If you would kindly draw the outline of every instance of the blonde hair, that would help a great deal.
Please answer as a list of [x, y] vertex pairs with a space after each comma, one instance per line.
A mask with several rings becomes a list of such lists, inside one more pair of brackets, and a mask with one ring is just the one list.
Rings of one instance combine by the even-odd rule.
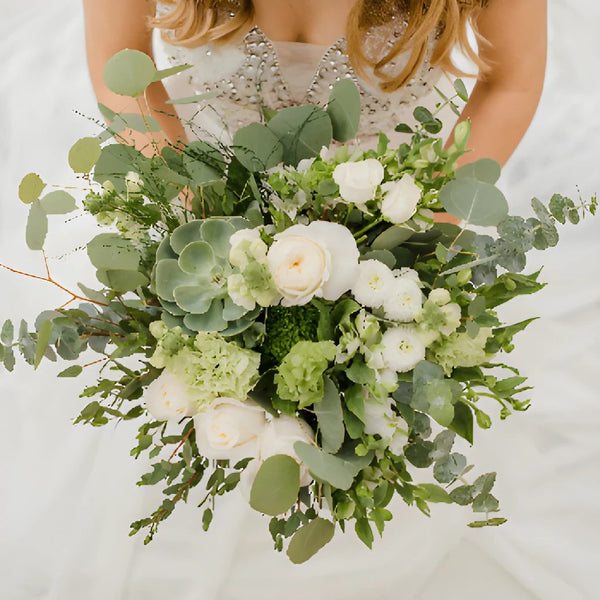
[[[375, 76], [381, 89], [387, 92], [395, 91], [413, 78], [428, 54], [432, 33], [435, 40], [429, 59], [432, 65], [457, 75], [465, 75], [452, 61], [451, 52], [456, 45], [484, 72], [488, 67], [473, 49], [467, 38], [467, 27], [470, 22], [477, 36], [475, 19], [479, 11], [487, 4], [487, 0], [356, 0], [347, 20], [346, 35], [348, 53], [354, 69], [361, 77], [368, 79], [369, 69]], [[162, 0], [173, 7], [170, 11], [152, 20], [152, 25], [169, 31], [164, 34], [170, 43], [188, 47], [196, 47], [211, 42], [227, 43], [240, 37], [253, 24], [254, 12], [252, 0]], [[369, 29], [389, 23], [395, 16], [409, 14], [405, 34], [389, 45], [383, 55], [376, 58], [367, 56], [364, 47], [365, 36]], [[401, 72], [390, 74], [386, 68], [401, 53], [408, 53], [408, 61]]]

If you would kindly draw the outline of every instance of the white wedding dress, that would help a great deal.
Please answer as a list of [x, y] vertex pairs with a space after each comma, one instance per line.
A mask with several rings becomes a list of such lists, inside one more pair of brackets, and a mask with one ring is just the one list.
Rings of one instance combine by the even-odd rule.
[[[452, 600], [597, 599], [596, 570], [600, 550], [600, 435], [599, 390], [593, 373], [600, 359], [600, 283], [598, 223], [590, 220], [576, 228], [564, 227], [560, 247], [545, 254], [543, 278], [551, 284], [541, 293], [514, 303], [506, 319], [518, 320], [534, 314], [544, 316], [517, 338], [517, 351], [506, 359], [519, 366], [535, 386], [532, 409], [477, 435], [477, 447], [468, 453], [479, 471], [498, 470], [497, 494], [509, 523], [497, 529], [471, 530], [465, 526], [471, 515], [455, 506], [435, 506], [431, 520], [397, 502], [395, 517], [371, 553], [351, 535], [339, 535], [306, 565], [294, 566], [273, 551], [266, 521], [235, 494], [222, 499], [209, 533], [201, 532], [201, 513], [192, 502], [177, 509], [146, 548], [141, 537], [127, 538], [129, 522], [150, 513], [160, 500], [160, 489], [136, 488], [134, 483], [147, 466], [128, 457], [136, 429], [131, 423], [94, 430], [69, 424], [82, 405], [77, 396], [83, 380], [54, 380], [55, 366], [43, 366], [35, 374], [21, 365], [12, 376], [1, 371], [0, 598], [8, 600], [164, 600], [342, 599], [429, 600], [443, 595]], [[12, 1], [0, 0], [6, 19], [0, 26], [0, 49], [5, 61], [0, 70], [4, 93], [0, 96], [4, 157], [0, 165], [0, 263], [40, 274], [40, 258], [26, 249], [23, 236], [26, 212], [15, 196], [22, 174], [34, 169], [52, 184], [71, 181], [65, 156], [72, 141], [95, 130], [93, 124], [71, 112], [97, 116], [82, 54], [81, 10], [65, 0], [49, 3], [33, 0], [17, 8]], [[600, 117], [596, 105], [600, 85], [590, 74], [600, 50], [590, 14], [600, 17], [596, 5], [556, 0], [551, 17], [553, 32], [547, 88], [534, 124], [502, 177], [514, 213], [528, 214], [527, 202], [533, 193], [546, 200], [553, 191], [573, 196], [579, 184], [584, 198], [599, 189]], [[322, 60], [332, 49], [269, 41], [255, 29], [252, 34], [271, 67], [266, 76], [276, 94], [270, 104], [303, 98], [325, 67], [344, 68], [343, 56]], [[57, 290], [0, 270], [1, 318], [34, 317], [41, 310], [65, 300]], [[252, 51], [228, 49], [229, 57], [215, 61], [203, 49], [187, 57], [197, 68], [171, 81], [173, 96], [189, 96], [216, 82], [234, 79]], [[60, 229], [50, 240], [52, 256], [69, 255], [50, 262], [57, 279], [71, 286], [81, 280], [93, 286], [93, 274], [76, 248], [94, 226], [83, 219]], [[222, 105], [192, 108], [196, 132], [219, 137], [251, 108], [246, 100], [236, 104], [230, 93]], [[417, 99], [398, 97], [389, 110], [375, 110], [361, 137], [368, 143], [374, 128], [385, 128], [386, 120], [408, 119]], [[418, 104], [436, 101], [430, 89], [438, 75], [427, 70], [419, 75]], [[364, 85], [364, 105], [383, 101]], [[577, 51], [565, 44], [577, 23]], [[163, 60], [186, 58], [163, 46]], [[322, 101], [327, 91], [315, 88], [315, 101]]]

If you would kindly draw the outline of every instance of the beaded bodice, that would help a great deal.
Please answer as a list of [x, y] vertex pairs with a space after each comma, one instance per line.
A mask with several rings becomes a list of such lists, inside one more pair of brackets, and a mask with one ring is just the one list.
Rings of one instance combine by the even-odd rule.
[[[346, 40], [341, 38], [328, 47], [288, 42], [273, 42], [257, 27], [253, 27], [239, 45], [222, 45], [210, 44], [191, 49], [163, 43], [163, 52], [171, 65], [190, 63], [192, 68], [178, 75], [179, 85], [193, 94], [209, 94], [193, 108], [193, 128], [196, 136], [217, 138], [226, 142], [238, 128], [263, 119], [264, 109], [279, 109], [301, 103], [325, 105], [334, 83], [343, 78], [351, 78], [357, 85], [362, 98], [362, 110], [359, 137], [366, 138], [377, 134], [380, 130], [388, 132], [410, 115], [420, 97], [431, 91], [441, 74], [440, 70], [432, 67], [426, 59], [415, 77], [395, 93], [382, 92], [375, 84], [359, 78], [353, 69], [346, 51]], [[367, 37], [365, 49], [367, 56], [378, 56], [402, 34], [408, 23], [404, 20], [395, 20], [389, 27], [374, 29]], [[315, 58], [315, 64], [305, 63], [299, 71], [286, 70], [282, 58], [286, 44], [296, 44], [287, 62], [294, 62], [294, 56], [311, 52]], [[402, 54], [387, 66], [391, 73], [404, 67]], [[304, 82], [298, 82], [304, 76]]]

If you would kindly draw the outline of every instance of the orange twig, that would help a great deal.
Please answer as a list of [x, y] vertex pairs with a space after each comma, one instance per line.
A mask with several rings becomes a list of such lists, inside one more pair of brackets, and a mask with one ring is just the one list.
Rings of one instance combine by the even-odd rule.
[[192, 427], [180, 442], [172, 453], [167, 462], [171, 462], [172, 460], [180, 449], [185, 443], [188, 439], [193, 431], [194, 431], [194, 427]]
[[102, 306], [108, 306], [108, 304], [82, 296], [73, 292], [53, 279], [50, 273], [46, 255], [44, 253], [44, 263], [46, 271], [46, 277], [41, 276], [21, 271], [0, 263], [0, 268], [4, 268], [10, 272], [38, 280], [50, 283], [62, 290], [71, 296], [72, 298], [58, 308], [62, 308], [75, 300], [79, 300]]

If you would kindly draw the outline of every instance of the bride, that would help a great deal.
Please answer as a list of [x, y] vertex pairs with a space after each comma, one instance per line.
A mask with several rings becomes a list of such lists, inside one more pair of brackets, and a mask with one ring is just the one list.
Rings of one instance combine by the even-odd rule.
[[[493, 456], [493, 438], [487, 444], [487, 467], [513, 469], [513, 486], [499, 490], [508, 512], [517, 522], [499, 530], [470, 533], [456, 515], [440, 510], [438, 520], [400, 511], [373, 553], [341, 536], [304, 568], [294, 568], [271, 550], [269, 537], [259, 516], [249, 512], [244, 502], [230, 501], [207, 534], [200, 533], [200, 516], [193, 504], [173, 516], [150, 546], [143, 549], [140, 539], [126, 540], [127, 523], [152, 509], [158, 498], [129, 494], [136, 467], [118, 467], [125, 456], [134, 430], [104, 432], [91, 449], [85, 445], [91, 432], [78, 430], [60, 454], [60, 467], [51, 489], [36, 485], [33, 476], [16, 478], [18, 486], [5, 493], [13, 510], [25, 495], [85, 490], [77, 496], [65, 498], [58, 511], [18, 513], [28, 546], [21, 542], [3, 550], [0, 589], [6, 597], [21, 600], [42, 596], [49, 599], [102, 598], [128, 599], [159, 598], [222, 600], [305, 596], [335, 598], [373, 597], [426, 599], [445, 593], [448, 598], [590, 598], [591, 580], [582, 583], [583, 564], [591, 565], [583, 547], [577, 554], [572, 529], [584, 537], [585, 531], [564, 508], [572, 508], [565, 494], [561, 500], [544, 478], [557, 477], [541, 460], [550, 457], [567, 471], [569, 433], [575, 429], [593, 434], [593, 423], [574, 418], [559, 429], [557, 402], [549, 404], [552, 414], [546, 414], [539, 425], [502, 424], [496, 436], [514, 435], [516, 449], [505, 458]], [[480, 57], [488, 67], [486, 79], [479, 81], [463, 114], [473, 120], [472, 154], [468, 157], [491, 156], [504, 163], [521, 138], [534, 111], [541, 88], [544, 53], [544, 3], [540, 1], [491, 0], [485, 10], [464, 2], [462, 15], [471, 15], [480, 34], [491, 44], [482, 46]], [[259, 42], [274, 49], [287, 88], [291, 89], [304, 70], [293, 67], [302, 62], [311, 63], [308, 88], [323, 56], [344, 35], [344, 23], [353, 3], [274, 2], [255, 1], [255, 10], [223, 46], [203, 38], [198, 48], [182, 51], [177, 39], [161, 48], [166, 57], [193, 57], [197, 68], [191, 83], [183, 73], [174, 96], [190, 95], [223, 78], [221, 68], [239, 66], [239, 52]], [[115, 52], [125, 46], [150, 51], [150, 33], [145, 21], [154, 11], [147, 1], [86, 0], [86, 15], [90, 68], [99, 99], [116, 110], [131, 110], [120, 97], [110, 97], [101, 85], [101, 66]], [[166, 92], [159, 83], [148, 99], [172, 142], [187, 135], [177, 120], [167, 117]], [[352, 65], [364, 88], [378, 101], [401, 97], [403, 89], [379, 92], [373, 64], [364, 63], [365, 77]], [[550, 330], [526, 347], [551, 369], [554, 365], [538, 346], [555, 343]], [[7, 454], [26, 451], [35, 441], [26, 435], [22, 445], [15, 434], [5, 436]], [[523, 485], [524, 472], [517, 469], [522, 454], [525, 460], [535, 458], [537, 471], [530, 486]], [[199, 2], [165, 7], [189, 19], [191, 30], [202, 27], [191, 11]], [[209, 108], [198, 108], [196, 131], [205, 132], [211, 123]], [[551, 399], [554, 385], [561, 389], [558, 377], [549, 375], [541, 390]], [[588, 464], [585, 453], [598, 446], [579, 444], [581, 470]], [[403, 121], [417, 101], [411, 100], [395, 113]], [[588, 502], [582, 489], [578, 507], [589, 515]], [[587, 307], [575, 331], [585, 333]], [[179, 27], [167, 17], [158, 24], [166, 29]], [[537, 165], [543, 167], [544, 148], [538, 147]], [[47, 525], [59, 514], [63, 529]], [[43, 426], [34, 423], [32, 431], [43, 439]], [[563, 482], [582, 482], [560, 471]], [[411, 47], [397, 48], [404, 61]], [[591, 349], [592, 332], [581, 338]], [[356, 8], [348, 23], [361, 21]], [[566, 335], [573, 332], [564, 326], [553, 331]], [[377, 26], [386, 26], [380, 16], [372, 15]], [[352, 53], [351, 32], [347, 31], [348, 53]], [[72, 401], [63, 412], [76, 413]], [[513, 178], [523, 177], [523, 169], [513, 171]], [[37, 531], [55, 533], [53, 541]], [[424, 87], [430, 90], [435, 80], [428, 78]], [[557, 439], [565, 451], [554, 450]], [[256, 32], [265, 38], [254, 42]], [[134, 140], [143, 147], [146, 139]]]

